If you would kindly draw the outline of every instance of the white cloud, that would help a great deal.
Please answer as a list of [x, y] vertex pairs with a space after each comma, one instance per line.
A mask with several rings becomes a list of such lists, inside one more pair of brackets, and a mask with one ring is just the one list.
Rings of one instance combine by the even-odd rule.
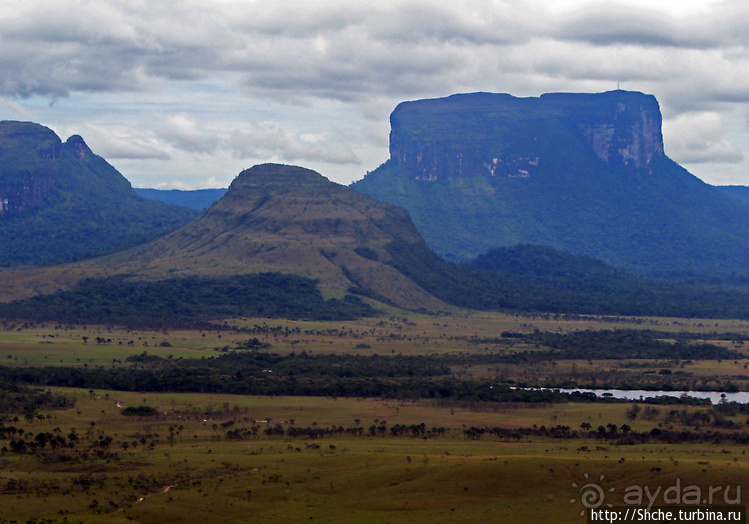
[[19, 103], [8, 98], [0, 97], [0, 119], [9, 120], [26, 120], [31, 118], [31, 113]]
[[321, 161], [332, 164], [345, 164], [360, 163], [359, 159], [353, 151], [343, 143], [328, 139], [326, 134], [300, 134], [270, 122], [263, 122], [250, 132], [238, 130], [231, 133], [228, 145], [235, 156], [239, 158], [252, 158], [265, 157], [285, 162], [306, 161]]
[[159, 133], [162, 138], [177, 148], [185, 151], [197, 153], [209, 153], [215, 151], [221, 141], [217, 134], [207, 129], [195, 120], [184, 114], [179, 114], [166, 117]]
[[167, 160], [171, 157], [166, 153], [166, 145], [155, 138], [149, 130], [138, 130], [119, 125], [99, 125], [91, 123], [69, 125], [55, 125], [56, 132], [63, 141], [73, 134], [81, 135], [94, 153], [108, 160], [125, 159], [160, 160]]
[[664, 123], [664, 136], [669, 137], [666, 141], [666, 151], [669, 156], [679, 162], [692, 164], [707, 163], [738, 163], [744, 159], [743, 153], [724, 137], [723, 127], [720, 115], [711, 112], [684, 114]]
[[179, 180], [171, 180], [167, 182], [158, 183], [154, 189], [169, 190], [175, 189], [178, 190], [190, 190], [195, 189], [191, 185], [186, 183]]

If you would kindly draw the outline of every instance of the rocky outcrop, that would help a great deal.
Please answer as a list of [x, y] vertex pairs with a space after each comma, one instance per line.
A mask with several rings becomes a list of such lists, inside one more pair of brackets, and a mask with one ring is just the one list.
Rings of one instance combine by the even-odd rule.
[[727, 198], [674, 163], [664, 152], [659, 104], [652, 95], [618, 90], [599, 94], [549, 94], [532, 98], [518, 98], [505, 94], [474, 93], [399, 104], [391, 115], [390, 160], [353, 185], [358, 191], [405, 208], [431, 248], [447, 260], [466, 261], [494, 248], [524, 243], [543, 245], [596, 258], [644, 274], [680, 278], [684, 275], [745, 274], [749, 269], [749, 208], [745, 203]]
[[654, 156], [664, 154], [663, 141], [661, 129], [662, 119], [657, 100], [651, 95], [621, 91], [615, 91], [596, 95], [564, 94], [542, 95], [541, 101], [554, 107], [559, 107], [584, 136], [599, 158], [609, 164], [638, 169], [648, 168]]
[[543, 161], [550, 144], [560, 145], [582, 137], [600, 159], [610, 165], [619, 165], [634, 169], [647, 169], [654, 157], [663, 154], [660, 110], [656, 99], [650, 95], [621, 91], [598, 94], [550, 94], [535, 98], [517, 98], [504, 94], [479, 93], [453, 96], [447, 98], [401, 103], [391, 115], [390, 158], [417, 180], [434, 181], [438, 179], [482, 175], [494, 177], [530, 178]]
[[88, 156], [93, 154], [91, 150], [80, 135], [73, 135], [65, 142], [64, 147], [69, 150], [80, 160], [85, 160]]

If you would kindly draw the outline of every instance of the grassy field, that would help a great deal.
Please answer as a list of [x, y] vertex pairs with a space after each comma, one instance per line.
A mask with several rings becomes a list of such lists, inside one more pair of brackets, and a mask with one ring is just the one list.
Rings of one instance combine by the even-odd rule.
[[[601, 487], [606, 504], [629, 504], [646, 486], [662, 506], [664, 490], [690, 497], [697, 491], [714, 505], [746, 501], [737, 499], [737, 487], [746, 491], [749, 477], [745, 446], [728, 437], [747, 433], [747, 414], [727, 414], [723, 420], [722, 437], [688, 442], [626, 442], [620, 432], [695, 431], [694, 420], [710, 406], [648, 406], [635, 418], [628, 403], [582, 403], [538, 404], [429, 400], [224, 395], [201, 393], [161, 393], [51, 388], [75, 403], [65, 409], [41, 408], [30, 418], [20, 412], [7, 414], [0, 443], [0, 522], [377, 522], [536, 522], [583, 523], [583, 500], [592, 485]], [[109, 367], [130, 365], [126, 357], [143, 353], [169, 359], [217, 356], [253, 336], [277, 353], [442, 354], [495, 351], [470, 342], [471, 337], [492, 338], [506, 331], [572, 332], [576, 330], [629, 328], [701, 333], [747, 333], [747, 322], [652, 319], [559, 320], [491, 314], [448, 317], [407, 316], [334, 323], [238, 319], [228, 322], [246, 330], [139, 331], [95, 326], [6, 326], [0, 337], [0, 362], [7, 366], [44, 366]], [[732, 380], [746, 391], [746, 358], [733, 361], [631, 362], [627, 369], [621, 361], [588, 360], [459, 369], [462, 376], [490, 376], [539, 381], [585, 371], [643, 373], [669, 368], [709, 380]], [[528, 430], [519, 436], [470, 433], [470, 428]], [[574, 438], [544, 434], [539, 429], [563, 426], [576, 431]], [[125, 416], [127, 408], [149, 408], [150, 416]], [[595, 429], [619, 427], [619, 435], [595, 435]], [[20, 440], [39, 444], [20, 452], [15, 448]], [[742, 344], [724, 340], [730, 347], [745, 352]], [[399, 426], [409, 428], [398, 435], [393, 430]], [[701, 431], [717, 431], [707, 424]]]
[[[579, 487], [593, 480], [607, 490], [606, 501], [619, 504], [630, 486], [662, 487], [696, 485], [706, 492], [710, 486], [745, 486], [749, 473], [743, 447], [716, 443], [620, 446], [604, 440], [531, 438], [507, 442], [487, 436], [479, 440], [464, 438], [461, 428], [467, 425], [517, 427], [548, 423], [623, 422], [626, 405], [567, 404], [548, 409], [520, 405], [478, 409], [364, 399], [270, 398], [65, 390], [77, 399], [75, 408], [50, 413], [53, 419], [22, 425], [26, 432], [77, 433], [80, 439], [73, 449], [39, 451], [34, 454], [3, 453], [0, 477], [0, 504], [4, 521], [101, 522], [298, 522], [310, 520], [328, 522], [544, 522], [553, 517], [556, 522], [582, 522]], [[269, 436], [262, 431], [277, 424], [286, 427], [316, 427], [418, 424], [448, 426], [444, 436], [412, 437], [331, 435], [313, 439]], [[227, 439], [227, 429], [259, 425], [260, 436], [237, 441]], [[152, 405], [160, 414], [153, 417], [125, 417], [120, 412], [125, 406]], [[98, 444], [109, 436], [112, 440], [106, 448]]]
[[[148, 331], [96, 326], [20, 325], [7, 326], [0, 341], [0, 363], [7, 365], [111, 366], [123, 362], [128, 356], [143, 353], [164, 358], [205, 358], [234, 348], [253, 337], [267, 345], [267, 350], [283, 355], [303, 351], [314, 354], [403, 355], [446, 354], [487, 354], [501, 352], [506, 348], [498, 344], [477, 344], [471, 340], [498, 338], [504, 331], [568, 333], [587, 330], [644, 329], [678, 333], [733, 334], [749, 337], [749, 322], [732, 320], [696, 320], [653, 318], [612, 318], [558, 319], [489, 313], [437, 317], [411, 314], [407, 316], [337, 322], [319, 322], [261, 319], [233, 319], [217, 326], [233, 326], [240, 329]], [[623, 381], [646, 380], [654, 384], [674, 382], [699, 388], [720, 389], [724, 383], [731, 382], [740, 390], [749, 392], [749, 343], [726, 340], [709, 340], [713, 344], [732, 349], [743, 355], [743, 359], [677, 361], [666, 359], [632, 362], [594, 359], [549, 361], [521, 365], [511, 364], [465, 367], [454, 371], [478, 377], [491, 377], [532, 385], [559, 384], [571, 379], [581, 383], [610, 383], [610, 388]], [[544, 348], [521, 346], [512, 350], [531, 351]]]

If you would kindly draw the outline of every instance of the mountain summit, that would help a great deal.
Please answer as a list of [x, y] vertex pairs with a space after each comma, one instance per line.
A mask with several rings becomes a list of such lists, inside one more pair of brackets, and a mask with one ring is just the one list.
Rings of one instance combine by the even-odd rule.
[[28, 122], [1, 121], [0, 126], [0, 235], [3, 245], [0, 255], [0, 266], [62, 262], [96, 255], [157, 236], [185, 223], [196, 214], [188, 210], [144, 199], [135, 193], [127, 180], [101, 157], [95, 155], [80, 136], [74, 135], [64, 142], [51, 130], [41, 125]]
[[534, 98], [518, 98], [505, 94], [478, 93], [401, 103], [391, 114], [390, 160], [351, 186], [360, 192], [405, 208], [432, 249], [449, 260], [465, 261], [495, 248], [523, 243], [541, 244], [596, 258], [646, 275], [671, 276], [746, 273], [749, 269], [749, 207], [708, 186], [669, 159], [664, 152], [659, 105], [652, 95], [618, 90], [599, 94], [549, 94]]
[[404, 307], [439, 307], [439, 302], [390, 265], [391, 256], [386, 248], [393, 242], [426, 248], [423, 240], [404, 210], [378, 201], [331, 181], [314, 171], [300, 167], [276, 164], [262, 164], [245, 170], [236, 177], [225, 195], [197, 219], [177, 230], [147, 244], [105, 257], [77, 264], [101, 274], [128, 273], [151, 279], [191, 275], [216, 276], [272, 272], [297, 275], [316, 280], [326, 296], [339, 297], [351, 292], [373, 296]]

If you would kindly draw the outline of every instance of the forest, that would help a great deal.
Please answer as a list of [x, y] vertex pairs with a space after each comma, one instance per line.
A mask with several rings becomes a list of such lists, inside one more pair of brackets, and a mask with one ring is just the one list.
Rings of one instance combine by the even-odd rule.
[[71, 289], [48, 295], [38, 295], [28, 299], [0, 304], [0, 317], [36, 321], [56, 321], [75, 324], [111, 324], [146, 327], [155, 326], [198, 326], [212, 319], [251, 316], [324, 320], [350, 319], [374, 314], [375, 310], [356, 296], [349, 295], [340, 300], [323, 298], [314, 280], [299, 276], [276, 273], [263, 273], [222, 277], [191, 276], [154, 281], [139, 280], [122, 276], [85, 279]]

